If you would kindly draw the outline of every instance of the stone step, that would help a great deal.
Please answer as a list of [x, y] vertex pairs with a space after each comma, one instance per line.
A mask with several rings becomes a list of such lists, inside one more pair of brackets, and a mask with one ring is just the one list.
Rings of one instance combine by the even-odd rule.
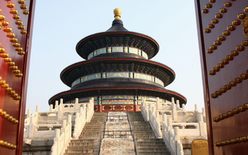
[[107, 118], [104, 116], [96, 116], [98, 117], [92, 116], [94, 117], [90, 120], [93, 121], [105, 121]]
[[152, 128], [150, 126], [146, 125], [141, 125], [137, 126], [131, 126], [133, 130], [146, 130], [144, 131], [151, 130], [152, 132]]
[[86, 151], [90, 150], [94, 150], [94, 146], [92, 143], [92, 145], [78, 146], [68, 146], [68, 150], [75, 151], [85, 151], [86, 149]]
[[139, 141], [135, 143], [138, 145], [143, 145], [141, 146], [150, 145], [160, 145], [158, 146], [163, 145], [164, 147], [165, 143], [163, 142], [159, 142], [153, 141], [155, 142], [148, 142], [146, 141], [140, 142]]
[[67, 147], [65, 155], [98, 155], [100, 146], [100, 138], [103, 134], [104, 126], [106, 120], [107, 114], [108, 113], [94, 113], [94, 114], [90, 122], [86, 124], [79, 137], [77, 140], [71, 140], [68, 147]]
[[153, 134], [155, 133], [151, 130], [133, 130], [134, 133], [139, 134], [146, 134], [144, 133], [149, 134]]
[[85, 137], [83, 136], [90, 137], [90, 136], [94, 137], [102, 135], [103, 132], [95, 132], [91, 133], [91, 132], [88, 133], [89, 132], [80, 134], [80, 137]]
[[143, 136], [135, 136], [134, 134], [134, 138], [136, 141], [140, 139], [153, 139], [157, 137], [149, 136], [145, 136], [147, 137]]
[[97, 123], [92, 124], [94, 123], [91, 124], [91, 123], [86, 124], [85, 127], [92, 126], [101, 126], [105, 124], [101, 122], [95, 122]]
[[[80, 134], [79, 138], [82, 139], [88, 137], [88, 138], [86, 139], [91, 139], [89, 137], [94, 137], [103, 135], [101, 131], [101, 133], [92, 133], [88, 132], [90, 133], [84, 133]], [[93, 139], [95, 138], [91, 138]], [[99, 136], [99, 138], [100, 138], [100, 137]]]
[[94, 139], [72, 139], [71, 142], [96, 142], [96, 140]]
[[80, 153], [81, 154], [94, 154], [94, 150], [93, 149], [89, 150], [80, 150], [82, 151], [70, 150], [71, 149], [65, 151], [67, 152], [64, 153], [76, 154]]
[[85, 128], [92, 127], [92, 128], [96, 128], [104, 126], [104, 123], [97, 123], [95, 124], [89, 124], [85, 125]]
[[169, 152], [167, 148], [164, 147], [160, 148], [156, 148], [148, 147], [150, 148], [140, 147], [142, 148], [137, 147], [136, 149], [138, 152], [142, 152], [140, 151], [145, 152]]
[[134, 113], [130, 112], [128, 115], [129, 121], [132, 128], [132, 132], [135, 139], [137, 155], [157, 155], [161, 154], [166, 155], [171, 155], [163, 141], [163, 139], [157, 139], [149, 123], [144, 120], [141, 113], [139, 112]]
[[86, 125], [84, 129], [89, 129], [90, 128], [95, 129], [93, 128], [97, 129], [100, 128], [104, 128], [104, 124], [100, 124], [102, 125]]
[[95, 142], [88, 142], [81, 141], [77, 142], [71, 142], [70, 141], [69, 146], [78, 146], [81, 145], [79, 146], [83, 145], [85, 146], [86, 145], [91, 145], [97, 143]]
[[139, 152], [170, 152], [166, 149], [168, 148], [163, 147], [165, 148], [153, 148], [151, 147], [147, 148], [143, 147], [141, 148], [137, 147], [136, 150]]
[[131, 124], [132, 127], [142, 127], [140, 126], [144, 127], [148, 127], [149, 129], [150, 125], [151, 124], [138, 123], [134, 123], [136, 124]]
[[106, 119], [107, 117], [107, 116], [96, 114], [97, 115], [94, 114], [91, 120], [98, 119]]
[[169, 151], [159, 151], [155, 152], [151, 151], [137, 151], [137, 155], [171, 155]]
[[137, 143], [136, 148], [139, 149], [166, 149], [165, 145], [163, 144], [157, 144], [143, 145], [138, 145]]
[[130, 126], [134, 129], [138, 128], [137, 129], [143, 128], [143, 130], [149, 129], [147, 130], [152, 130], [152, 129], [149, 124], [147, 125], [148, 124], [143, 125], [145, 124], [142, 124], [138, 125], [132, 125]]
[[96, 144], [94, 143], [87, 143], [83, 142], [80, 142], [76, 143], [69, 143], [69, 146], [67, 147], [74, 147], [75, 146], [79, 147], [92, 146]]
[[138, 140], [136, 140], [136, 143], [142, 145], [151, 144], [158, 145], [162, 144], [160, 145], [164, 145], [166, 144], [162, 141], [163, 142], [159, 141], [149, 141], [149, 139], [143, 141], [142, 139], [142, 141]]
[[144, 133], [136, 132], [138, 133], [134, 132], [133, 131], [134, 135], [134, 136], [139, 137], [147, 137], [147, 139], [156, 138], [156, 136], [152, 133]]
[[93, 126], [95, 127], [90, 126], [86, 126], [83, 131], [86, 131], [90, 129], [90, 130], [94, 130], [103, 129], [104, 128], [104, 124], [103, 126]]
[[151, 133], [147, 132], [149, 133], [143, 132], [145, 133], [139, 132], [134, 132], [133, 131], [134, 135], [138, 136], [151, 137], [155, 137], [154, 133]]
[[81, 155], [81, 152], [76, 152], [78, 153], [64, 153], [64, 155]]
[[98, 133], [103, 132], [100, 130], [104, 130], [100, 128], [98, 129], [94, 129], [88, 128], [90, 129], [84, 130], [83, 129], [82, 134], [85, 133]]
[[137, 128], [142, 128], [145, 129], [143, 128], [148, 129], [153, 129], [149, 126], [151, 125], [144, 124], [146, 125], [141, 124], [143, 125], [131, 125], [134, 129], [136, 128], [139, 129]]
[[91, 122], [92, 121], [95, 123], [101, 123], [106, 121], [108, 119], [104, 118], [99, 118], [101, 117], [97, 118], [92, 118]]
[[138, 142], [157, 142], [164, 143], [163, 140], [164, 139], [160, 139], [154, 138], [152, 139], [140, 139], [135, 141]]
[[134, 124], [149, 124], [149, 122], [142, 120], [131, 120], [131, 122], [129, 123]]
[[103, 120], [107, 119], [107, 116], [101, 115], [96, 116], [98, 115], [96, 115], [92, 117], [92, 120], [101, 120], [99, 119]]
[[101, 112], [96, 112], [95, 111], [94, 116], [107, 116], [108, 114], [109, 113]]
[[89, 127], [91, 128], [86, 128], [81, 132], [91, 132], [96, 131], [103, 130], [103, 128], [93, 128]]
[[100, 124], [107, 121], [105, 120], [107, 119], [91, 119], [93, 120], [90, 120], [96, 124]]
[[99, 140], [100, 139], [102, 135], [83, 135], [78, 138], [83, 139], [94, 139]]
[[63, 155], [96, 155], [93, 153], [86, 153], [78, 152], [74, 152], [72, 153], [66, 153]]
[[100, 129], [104, 128], [104, 124], [100, 126], [86, 126], [85, 125], [84, 130], [89, 129]]

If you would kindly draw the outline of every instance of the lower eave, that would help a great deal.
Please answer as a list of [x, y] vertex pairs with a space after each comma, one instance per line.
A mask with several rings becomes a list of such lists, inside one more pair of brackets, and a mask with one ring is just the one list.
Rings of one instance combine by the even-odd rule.
[[162, 88], [156, 87], [151, 88], [137, 87], [93, 87], [95, 88], [78, 89], [65, 91], [57, 94], [50, 98], [49, 100], [49, 104], [54, 104], [56, 100], [58, 100], [61, 98], [63, 98], [64, 102], [66, 102], [72, 100], [76, 98], [83, 97], [90, 97], [102, 95], [144, 95], [151, 96], [160, 97], [167, 100], [171, 100], [172, 97], [176, 98], [175, 99], [180, 101], [180, 105], [185, 104], [186, 104], [187, 100], [184, 96], [176, 92]]

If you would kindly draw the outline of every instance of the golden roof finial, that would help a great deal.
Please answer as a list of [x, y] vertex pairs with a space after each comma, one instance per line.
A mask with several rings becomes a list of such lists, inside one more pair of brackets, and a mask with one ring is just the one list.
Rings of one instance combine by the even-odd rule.
[[119, 8], [115, 8], [114, 11], [114, 15], [115, 19], [120, 20], [121, 20], [121, 9]]

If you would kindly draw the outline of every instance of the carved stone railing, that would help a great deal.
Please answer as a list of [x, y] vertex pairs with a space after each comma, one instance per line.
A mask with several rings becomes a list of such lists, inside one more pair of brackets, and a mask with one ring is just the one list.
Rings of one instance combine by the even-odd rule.
[[156, 108], [156, 105], [148, 103], [148, 102], [143, 101], [142, 104], [141, 108], [141, 112], [143, 116], [144, 120], [149, 122], [157, 138], [162, 138], [161, 126], [160, 123]]
[[[157, 138], [162, 138], [172, 154], [175, 155], [182, 155], [184, 154], [183, 149], [181, 138], [184, 138], [192, 140], [195, 138], [202, 138], [206, 139], [207, 135], [206, 130], [206, 124], [204, 121], [204, 112], [198, 112], [196, 106], [194, 112], [186, 112], [184, 108], [181, 108], [178, 100], [176, 101], [172, 97], [171, 106], [168, 102], [167, 105], [172, 107], [165, 107], [166, 110], [162, 109], [165, 108], [160, 105], [166, 105], [164, 104], [166, 103], [158, 98], [156, 102], [151, 102], [144, 100], [142, 101], [141, 112], [143, 116], [144, 120], [149, 122]], [[180, 122], [182, 120], [178, 118], [178, 114], [181, 112], [192, 114], [191, 117], [192, 122], [188, 122], [184, 121]], [[169, 109], [171, 109], [171, 115], [167, 115], [166, 112]]]
[[163, 123], [162, 128], [163, 139], [167, 147], [169, 147], [169, 149], [172, 154], [173, 155], [184, 155], [183, 148], [182, 144], [180, 140], [180, 136], [178, 135], [178, 131], [179, 127], [174, 127], [173, 129], [171, 119], [168, 119], [166, 114], [164, 114], [164, 119]]
[[68, 116], [67, 120], [63, 120], [62, 128], [60, 129], [55, 129], [56, 136], [55, 136], [53, 145], [51, 149], [51, 155], [60, 155], [64, 154], [65, 150], [67, 147], [71, 139], [71, 131], [72, 123], [72, 119], [71, 115], [68, 115]]
[[79, 112], [76, 113], [75, 118], [75, 123], [74, 127], [73, 138], [77, 139], [81, 133], [81, 132], [84, 127], [86, 123], [86, 122], [90, 122], [91, 119], [94, 113], [94, 100], [93, 98], [91, 99], [90, 100], [88, 104], [83, 104], [83, 107], [80, 107], [80, 108]]
[[[180, 137], [175, 134], [174, 130], [172, 127], [172, 125], [168, 125], [168, 122], [164, 120], [161, 126], [159, 114], [157, 110], [159, 102], [159, 100], [157, 100], [156, 104], [150, 104], [143, 101], [141, 108], [141, 112], [145, 120], [149, 122], [157, 138], [163, 138], [164, 141], [166, 145], [172, 154], [173, 155], [184, 155], [183, 150], [182, 143], [181, 145]], [[168, 118], [164, 119], [167, 120], [167, 119]], [[177, 130], [177, 128], [174, 129]], [[166, 113], [165, 116], [166, 118]]]
[[37, 132], [38, 128], [38, 111], [34, 112], [33, 114], [30, 114], [28, 111], [28, 113], [25, 120], [24, 136], [24, 140], [28, 140], [32, 138], [35, 132]]
[[[61, 98], [59, 105], [57, 100], [56, 104], [53, 108], [51, 105], [49, 112], [38, 112], [38, 106], [34, 114], [27, 113], [25, 121], [24, 135], [24, 139], [25, 143], [31, 144], [31, 140], [40, 139], [53, 140], [54, 142], [51, 151], [51, 155], [62, 155], [70, 142], [71, 138], [77, 138], [80, 134], [86, 123], [90, 121], [94, 113], [94, 100], [95, 99], [91, 98], [88, 103], [78, 103], [78, 99], [76, 99], [74, 104], [70, 103], [70, 107], [64, 107], [64, 103], [66, 105]], [[73, 117], [74, 121], [72, 125], [72, 116], [74, 112], [76, 117]], [[72, 127], [74, 124], [74, 131], [72, 134]]]
[[[56, 129], [56, 136], [54, 139], [54, 143], [52, 147], [51, 155], [63, 155], [73, 135], [73, 138], [78, 138], [80, 134], [86, 123], [86, 122], [90, 122], [91, 119], [94, 113], [94, 100], [92, 97], [89, 101], [89, 103], [85, 103], [80, 105], [78, 102], [78, 100], [77, 98], [74, 106], [78, 106], [77, 107], [78, 112], [76, 112], [74, 128], [74, 131], [71, 135], [71, 129], [72, 125], [71, 120], [71, 115], [68, 115], [69, 118], [70, 116], [70, 127], [68, 126], [68, 122], [66, 125], [65, 121], [63, 121], [62, 130]], [[58, 108], [54, 110], [56, 111], [57, 109], [58, 114], [58, 118], [60, 118], [64, 115], [61, 116], [61, 113], [66, 113], [71, 112], [67, 110], [69, 109], [65, 109], [63, 103], [63, 99], [62, 102], [56, 107]], [[75, 108], [74, 111], [75, 113]]]
[[25, 143], [31, 142], [29, 141], [32, 139], [49, 139], [53, 138], [55, 135], [54, 127], [55, 128], [60, 128], [62, 125], [62, 120], [59, 120], [57, 116], [57, 112], [53, 112], [41, 113], [37, 111], [36, 111], [32, 114], [27, 114], [25, 121], [24, 134], [24, 139]]

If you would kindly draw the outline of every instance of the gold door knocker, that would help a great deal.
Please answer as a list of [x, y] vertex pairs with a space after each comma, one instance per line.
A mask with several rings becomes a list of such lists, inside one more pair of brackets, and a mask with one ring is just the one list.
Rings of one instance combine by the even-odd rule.
[[248, 17], [245, 17], [243, 21], [243, 25], [244, 29], [243, 28], [245, 36], [248, 37]]

